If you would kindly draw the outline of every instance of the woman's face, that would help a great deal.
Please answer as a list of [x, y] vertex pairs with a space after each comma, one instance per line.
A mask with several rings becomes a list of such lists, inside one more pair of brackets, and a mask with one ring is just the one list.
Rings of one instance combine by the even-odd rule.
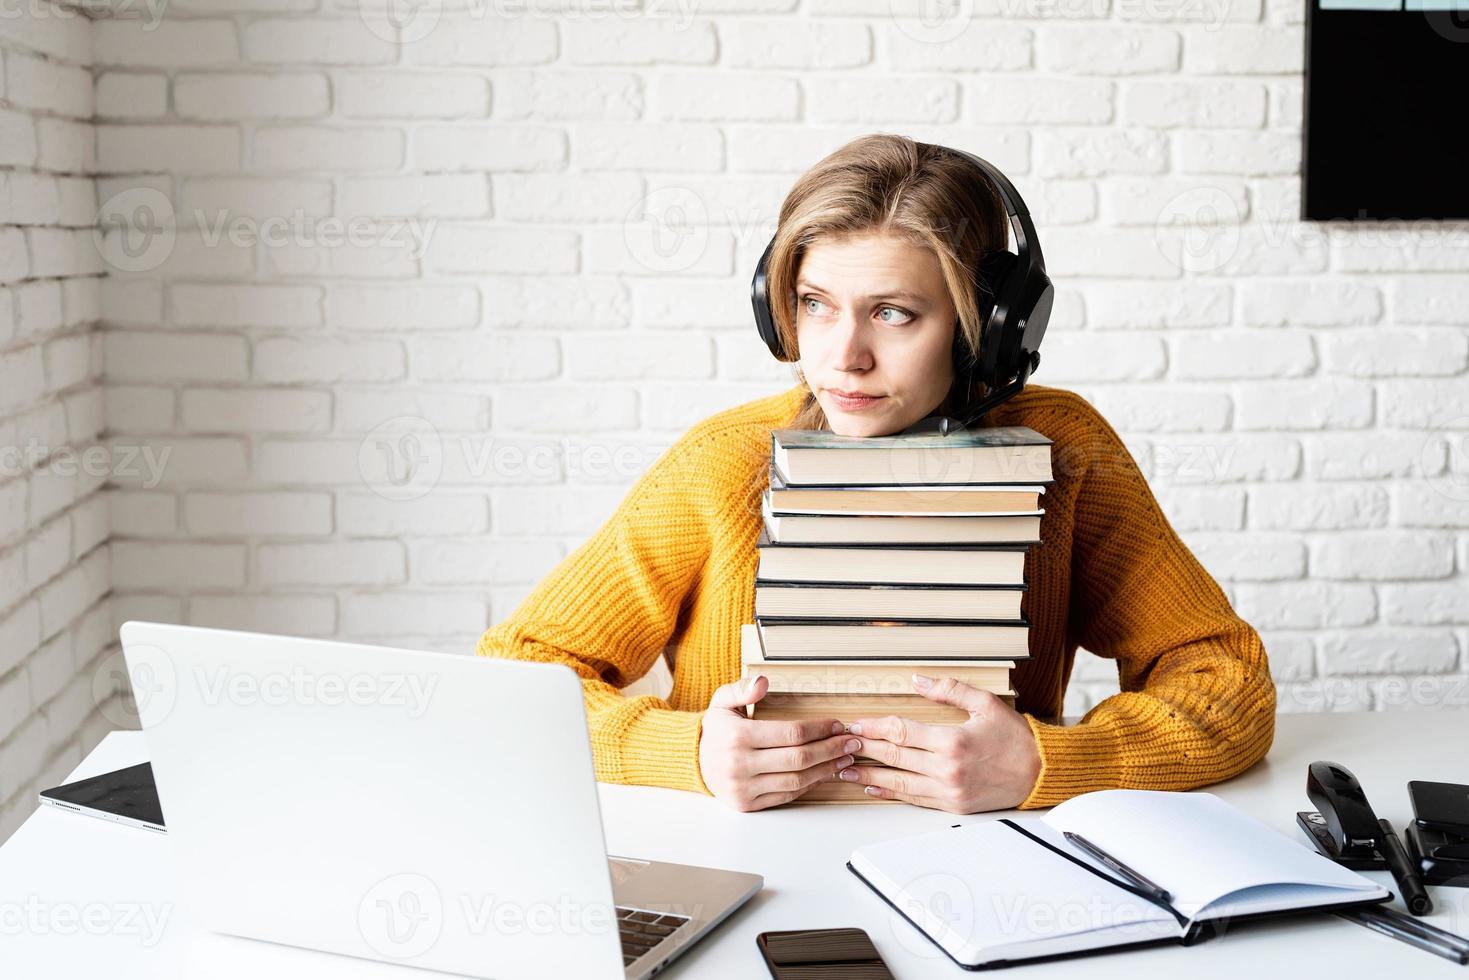
[[[936, 409], [943, 401], [953, 381], [952, 344], [957, 314], [934, 252], [887, 235], [867, 234], [818, 241], [807, 249], [796, 272], [797, 335], [802, 373], [818, 400], [834, 433], [853, 436], [877, 436], [898, 433]], [[856, 403], [838, 398], [840, 393], [872, 395], [872, 400]]]

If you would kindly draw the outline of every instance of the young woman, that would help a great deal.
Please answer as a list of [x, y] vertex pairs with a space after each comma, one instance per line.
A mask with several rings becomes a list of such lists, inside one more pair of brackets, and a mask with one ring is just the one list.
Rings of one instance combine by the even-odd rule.
[[[976, 350], [981, 327], [971, 282], [982, 253], [1006, 246], [1007, 216], [992, 186], [976, 179], [974, 167], [942, 148], [880, 133], [851, 141], [798, 179], [782, 206], [766, 281], [783, 347], [798, 354], [797, 384], [785, 392], [725, 410], [692, 426], [643, 474], [605, 524], [540, 582], [509, 617], [483, 634], [476, 653], [566, 664], [582, 677], [598, 779], [711, 793], [740, 811], [791, 802], [817, 782], [838, 778], [865, 784], [867, 794], [960, 813], [1053, 805], [1081, 792], [1112, 787], [1186, 789], [1228, 778], [1262, 758], [1273, 740], [1275, 692], [1262, 642], [1175, 533], [1118, 435], [1085, 399], [1061, 389], [1030, 385], [983, 416], [980, 426], [1024, 425], [1053, 439], [1053, 482], [1045, 494], [1041, 542], [1025, 558], [1030, 656], [1013, 671], [1016, 707], [952, 679], [914, 676], [914, 691], [970, 712], [963, 725], [935, 726], [897, 717], [784, 722], [746, 719], [743, 707], [765, 696], [766, 680], [740, 681], [740, 625], [754, 621], [754, 578], [772, 428], [823, 428], [854, 437], [893, 434], [936, 412], [961, 417], [985, 392], [961, 390], [953, 360], [956, 329], [966, 350]], [[1121, 692], [1098, 703], [1074, 726], [1057, 725], [1077, 646], [1117, 662]], [[668, 698], [620, 694], [667, 652], [674, 677]], [[853, 765], [857, 754], [888, 766]]]

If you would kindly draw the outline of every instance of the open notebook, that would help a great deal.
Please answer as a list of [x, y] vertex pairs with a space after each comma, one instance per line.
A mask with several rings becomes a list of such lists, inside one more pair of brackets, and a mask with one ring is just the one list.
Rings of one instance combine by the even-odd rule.
[[[1386, 901], [1392, 892], [1266, 826], [1210, 793], [1107, 789], [1080, 795], [1053, 808], [1042, 818], [993, 820], [857, 847], [846, 866], [964, 968], [995, 968], [1024, 960], [1070, 956], [1166, 942], [1190, 944], [1222, 932], [1229, 920]], [[1171, 894], [1169, 903], [1155, 899], [1064, 838], [1063, 830], [1078, 834]]]

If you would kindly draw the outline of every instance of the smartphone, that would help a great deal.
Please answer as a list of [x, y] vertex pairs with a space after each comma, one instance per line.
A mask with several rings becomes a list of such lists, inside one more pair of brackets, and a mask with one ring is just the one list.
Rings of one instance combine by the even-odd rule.
[[830, 928], [821, 929], [761, 932], [756, 940], [771, 975], [778, 980], [895, 980], [866, 932], [858, 928]]
[[1413, 780], [1407, 783], [1411, 803], [1416, 823], [1419, 827], [1469, 838], [1469, 785], [1439, 782]]

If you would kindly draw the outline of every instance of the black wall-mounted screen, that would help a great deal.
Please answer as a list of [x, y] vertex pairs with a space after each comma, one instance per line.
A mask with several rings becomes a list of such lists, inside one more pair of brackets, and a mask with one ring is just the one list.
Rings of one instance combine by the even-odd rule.
[[1469, 0], [1307, 0], [1302, 167], [1302, 218], [1308, 220], [1371, 220], [1469, 217], [1469, 121], [1464, 110], [1469, 103]]

